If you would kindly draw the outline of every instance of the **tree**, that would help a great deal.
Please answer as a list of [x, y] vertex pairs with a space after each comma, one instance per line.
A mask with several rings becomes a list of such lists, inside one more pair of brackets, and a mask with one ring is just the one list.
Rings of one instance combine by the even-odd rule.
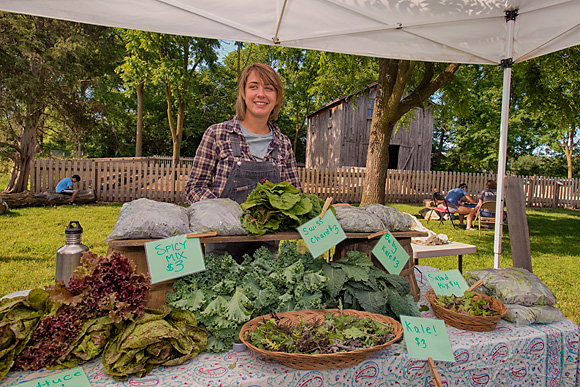
[[219, 46], [219, 41], [211, 39], [193, 38], [186, 36], [179, 36], [140, 31], [132, 31], [125, 36], [129, 42], [126, 47], [129, 53], [125, 62], [119, 69], [129, 87], [137, 87], [142, 82], [151, 82], [155, 85], [160, 85], [164, 86], [167, 109], [167, 118], [171, 134], [173, 149], [173, 160], [176, 164], [180, 158], [186, 107], [191, 100], [196, 86], [198, 71], [202, 65], [213, 66], [218, 58], [215, 51]]
[[459, 67], [459, 64], [437, 64], [430, 62], [417, 62], [413, 61], [379, 58], [379, 73], [375, 106], [373, 113], [367, 156], [366, 170], [361, 205], [373, 203], [385, 203], [385, 189], [389, 154], [388, 149], [393, 130], [397, 122], [408, 112], [415, 108], [420, 106], [444, 84], [449, 80]]
[[13, 161], [8, 185], [4, 192], [15, 193], [27, 190], [32, 161], [39, 144], [38, 137], [44, 133], [48, 121], [59, 122], [68, 129], [73, 129], [76, 134], [73, 138], [80, 143], [80, 135], [91, 127], [95, 117], [90, 91], [97, 75], [104, 72], [103, 67], [112, 62], [107, 46], [111, 43], [109, 28], [1, 12], [0, 20], [0, 152]]
[[580, 123], [580, 80], [577, 73], [580, 69], [580, 48], [572, 47], [528, 61], [520, 65], [524, 77], [523, 84], [528, 97], [527, 101], [530, 114], [543, 123], [544, 142], [553, 150], [557, 152], [563, 152], [566, 158], [568, 179], [573, 177], [573, 158], [577, 145], [577, 139]]

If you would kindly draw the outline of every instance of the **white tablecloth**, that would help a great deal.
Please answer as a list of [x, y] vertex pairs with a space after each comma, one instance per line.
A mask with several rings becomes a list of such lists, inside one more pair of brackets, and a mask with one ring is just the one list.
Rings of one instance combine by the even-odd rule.
[[[233, 386], [274, 387], [290, 386], [294, 387], [383, 386], [434, 386], [426, 361], [409, 359], [402, 341], [350, 368], [327, 370], [296, 370], [258, 356], [248, 350], [241, 352], [203, 353], [190, 361], [179, 366], [157, 368], [150, 374], [142, 378], [131, 378], [125, 382], [119, 382], [104, 373], [100, 358], [82, 365], [93, 387], [136, 386], [182, 387], [188, 386], [225, 387]], [[446, 326], [456, 361], [452, 363], [435, 362], [444, 386], [456, 386], [490, 387], [494, 386], [529, 387], [580, 386], [579, 353], [580, 328], [569, 320], [547, 325], [533, 325], [520, 328], [501, 319], [495, 331], [479, 333], [461, 330]], [[1, 386], [14, 386], [21, 382], [48, 375], [57, 371], [40, 370], [36, 372], [11, 372], [0, 382]], [[429, 288], [427, 280], [419, 273], [437, 270], [426, 266], [417, 266], [416, 274], [422, 293], [419, 303], [429, 305], [423, 295]], [[423, 312], [423, 317], [434, 318], [433, 312]]]

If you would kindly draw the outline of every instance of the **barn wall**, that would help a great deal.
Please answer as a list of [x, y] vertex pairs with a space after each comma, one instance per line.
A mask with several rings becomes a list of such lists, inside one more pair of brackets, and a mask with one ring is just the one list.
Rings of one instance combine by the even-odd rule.
[[[365, 167], [374, 102], [376, 94], [376, 88], [372, 88], [367, 96], [363, 94], [354, 100], [344, 99], [338, 100], [321, 109], [309, 117], [306, 158], [306, 168], [315, 168]], [[430, 166], [433, 125], [433, 113], [431, 109], [416, 109], [415, 114], [416, 118], [410, 121], [408, 128], [401, 127], [392, 136], [390, 145], [400, 145], [397, 169], [406, 170], [430, 170]]]

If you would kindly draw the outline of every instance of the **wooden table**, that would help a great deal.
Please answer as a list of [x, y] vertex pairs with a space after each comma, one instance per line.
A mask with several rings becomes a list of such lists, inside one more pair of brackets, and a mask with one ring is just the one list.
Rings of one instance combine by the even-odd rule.
[[458, 242], [451, 242], [447, 244], [437, 245], [433, 245], [411, 244], [412, 250], [412, 257], [417, 265], [419, 259], [426, 258], [447, 256], [458, 255], [458, 268], [460, 272], [462, 272], [463, 254], [472, 254], [477, 252], [476, 246]]
[[[131, 239], [129, 240], [115, 240], [109, 242], [108, 254], [117, 251], [134, 262], [138, 273], [149, 273], [145, 252], [144, 244], [155, 239]], [[367, 237], [374, 233], [345, 233], [348, 238], [335, 247], [334, 260], [345, 256], [347, 252], [353, 250], [362, 252], [370, 256], [374, 264], [381, 269], [385, 270], [380, 263], [372, 256], [371, 251], [380, 236], [371, 239]], [[199, 239], [202, 244], [211, 243], [252, 242], [269, 241], [294, 240], [302, 239], [297, 231], [282, 232], [262, 235], [224, 236], [203, 237]], [[152, 284], [147, 306], [155, 309], [165, 302], [165, 291], [173, 291], [173, 280]], [[411, 237], [426, 236], [426, 233], [414, 231], [407, 231], [403, 232], [393, 232], [392, 234], [411, 257], [413, 253], [411, 246]], [[418, 301], [419, 289], [414, 274], [414, 262], [410, 258], [400, 275], [405, 277], [410, 284], [412, 294]]]

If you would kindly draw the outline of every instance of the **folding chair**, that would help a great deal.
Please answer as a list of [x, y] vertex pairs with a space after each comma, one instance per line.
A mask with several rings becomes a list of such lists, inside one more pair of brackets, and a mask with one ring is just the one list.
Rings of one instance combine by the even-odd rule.
[[427, 218], [427, 225], [434, 211], [438, 214], [439, 218], [439, 222], [438, 227], [440, 227], [444, 219], [446, 218], [451, 221], [453, 228], [455, 229], [455, 225], [453, 221], [454, 219], [455, 210], [449, 209], [448, 203], [445, 199], [439, 192], [435, 191], [433, 194], [433, 201], [434, 203], [432, 209]]
[[487, 201], [486, 203], [485, 201], [477, 212], [475, 221], [478, 222], [479, 235], [481, 235], [481, 224], [482, 222], [487, 223], [495, 223], [496, 221], [495, 215], [494, 217], [486, 217], [481, 215], [481, 211], [483, 210], [484, 211], [491, 212], [495, 213], [496, 207], [496, 201]]

